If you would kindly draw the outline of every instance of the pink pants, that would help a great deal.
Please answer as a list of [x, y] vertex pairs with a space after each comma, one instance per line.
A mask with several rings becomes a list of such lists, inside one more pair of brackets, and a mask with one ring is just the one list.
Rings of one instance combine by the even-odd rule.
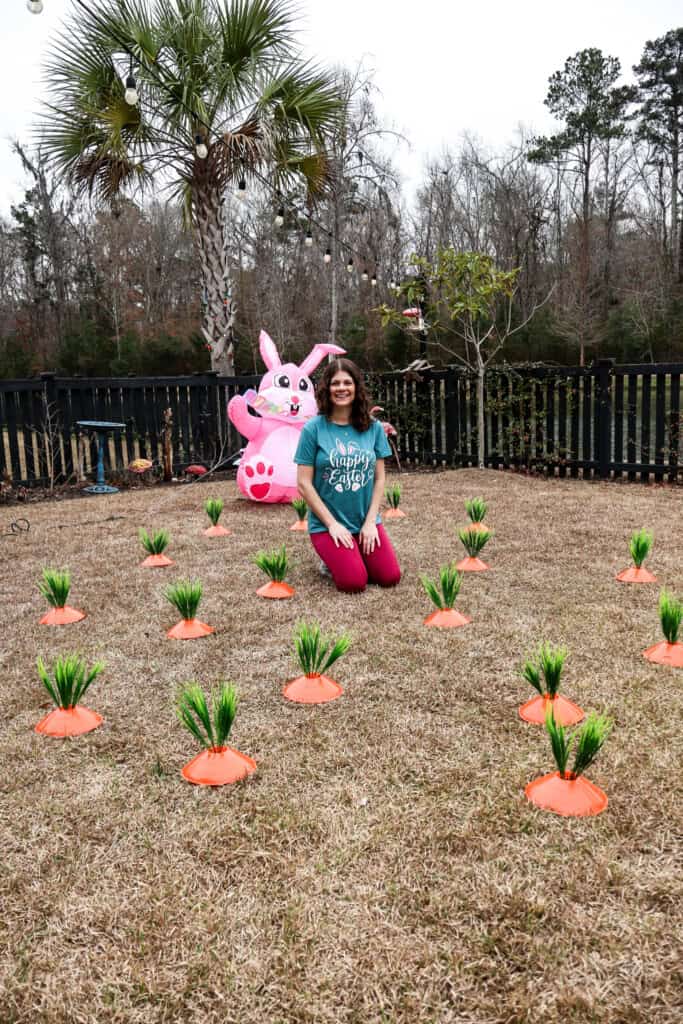
[[368, 582], [376, 583], [384, 587], [395, 586], [400, 581], [401, 573], [392, 544], [383, 526], [378, 524], [378, 534], [380, 543], [371, 554], [364, 554], [360, 548], [357, 535], [353, 536], [354, 544], [353, 548], [347, 548], [342, 545], [336, 547], [328, 532], [322, 532], [310, 534], [313, 546], [319, 556], [327, 566], [338, 589], [347, 592], [358, 592], [364, 590]]

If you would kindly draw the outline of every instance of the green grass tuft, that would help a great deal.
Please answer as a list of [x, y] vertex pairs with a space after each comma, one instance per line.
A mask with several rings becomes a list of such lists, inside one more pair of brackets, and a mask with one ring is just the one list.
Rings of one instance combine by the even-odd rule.
[[221, 681], [217, 690], [212, 691], [210, 709], [203, 689], [197, 683], [191, 682], [184, 686], [177, 697], [176, 713], [180, 722], [196, 738], [200, 745], [209, 750], [225, 746], [235, 718], [238, 701], [237, 693], [233, 684]]
[[639, 569], [650, 553], [654, 539], [653, 534], [645, 529], [642, 529], [632, 534], [629, 544], [630, 553], [635, 566]]
[[306, 518], [308, 507], [306, 501], [302, 498], [293, 498], [291, 504], [297, 514], [299, 520], [302, 521]]
[[95, 663], [89, 671], [84, 661], [76, 655], [66, 655], [57, 657], [52, 668], [51, 677], [41, 657], [37, 658], [37, 670], [44, 687], [57, 707], [64, 708], [70, 708], [76, 706], [96, 677], [102, 672], [104, 665], [100, 662]]
[[483, 522], [487, 512], [487, 505], [483, 498], [480, 497], [476, 497], [465, 501], [465, 507], [468, 518], [473, 522]]
[[202, 597], [203, 591], [202, 584], [197, 581], [179, 580], [178, 582], [166, 588], [164, 595], [167, 599], [177, 610], [184, 620], [192, 620], [196, 618], [196, 613]]
[[452, 609], [460, 591], [464, 575], [456, 569], [455, 563], [440, 567], [438, 584], [426, 575], [421, 575], [420, 580], [429, 597], [438, 609]]
[[71, 584], [71, 577], [68, 569], [60, 570], [45, 568], [42, 571], [42, 580], [38, 584], [39, 591], [51, 606], [57, 608], [63, 608], [68, 598]]
[[168, 545], [170, 538], [168, 532], [164, 530], [158, 530], [151, 535], [144, 529], [140, 527], [139, 534], [139, 539], [145, 551], [150, 555], [155, 555], [162, 554]]
[[667, 642], [672, 644], [677, 642], [683, 617], [683, 602], [667, 591], [663, 589], [660, 595], [658, 608], [662, 630]]
[[399, 507], [402, 494], [402, 489], [400, 484], [393, 484], [385, 489], [385, 496], [389, 506], [394, 509], [398, 509]]
[[566, 727], [556, 723], [552, 708], [549, 708], [546, 717], [546, 728], [550, 737], [552, 750], [558, 771], [563, 774], [567, 771], [567, 767], [572, 751], [575, 747], [574, 763], [571, 770], [572, 774], [578, 777], [593, 763], [612, 730], [612, 721], [605, 716], [590, 714], [582, 725], [569, 734]]
[[322, 674], [349, 649], [351, 641], [349, 635], [345, 633], [336, 639], [324, 637], [318, 624], [301, 622], [296, 627], [294, 638], [296, 655], [302, 670], [306, 675]]
[[205, 504], [205, 510], [213, 526], [217, 525], [224, 507], [224, 501], [219, 498], [208, 498]]
[[276, 582], [283, 582], [289, 569], [289, 561], [284, 543], [279, 549], [275, 550], [258, 552], [254, 557], [253, 561], [269, 578]]
[[[561, 676], [565, 662], [568, 656], [568, 650], [563, 646], [554, 648], [544, 641], [539, 646], [533, 660], [529, 659], [522, 666], [521, 675], [528, 682], [542, 695], [556, 696], [559, 691]], [[540, 683], [542, 675], [544, 682]]]
[[480, 554], [492, 535], [490, 531], [484, 530], [462, 529], [458, 531], [458, 535], [469, 557], [476, 557]]

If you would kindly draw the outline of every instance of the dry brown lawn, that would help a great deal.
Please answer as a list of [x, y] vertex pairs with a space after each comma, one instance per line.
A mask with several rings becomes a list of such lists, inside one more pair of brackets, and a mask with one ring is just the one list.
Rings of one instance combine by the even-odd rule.
[[[639, 652], [660, 639], [656, 587], [620, 586], [612, 577], [626, 563], [631, 530], [646, 525], [657, 535], [649, 565], [664, 585], [683, 595], [683, 491], [628, 485], [533, 479], [488, 470], [403, 475], [405, 521], [389, 525], [405, 574], [398, 589], [344, 597], [319, 575], [308, 539], [287, 530], [294, 517], [291, 508], [249, 505], [228, 481], [29, 506], [30, 534], [0, 540], [3, 569], [2, 654], [0, 1004], [0, 1024], [227, 1024], [437, 1024], [560, 1023], [680, 1024], [683, 1017], [681, 849], [683, 671], [650, 665]], [[570, 648], [563, 692], [587, 709], [606, 711], [616, 719], [613, 736], [588, 776], [608, 791], [610, 805], [599, 818], [571, 820], [538, 811], [523, 798], [524, 783], [552, 768], [547, 737], [518, 718], [517, 707], [532, 695], [517, 673], [520, 662], [542, 638]], [[178, 683], [234, 680], [242, 696], [232, 742], [258, 761], [258, 772], [244, 783], [216, 790], [190, 787], [178, 772], [198, 748], [173, 717]], [[421, 626], [429, 607], [418, 577], [460, 554], [454, 528], [463, 522], [463, 500], [481, 493], [488, 499], [495, 537], [486, 552], [493, 571], [465, 579], [458, 607], [475, 619], [467, 628], [441, 632]], [[105, 725], [88, 736], [60, 742], [31, 731], [47, 707], [34, 660], [74, 651], [107, 663], [84, 703], [105, 715]], [[340, 701], [304, 708], [282, 700], [281, 685], [295, 674], [290, 635], [300, 618], [317, 618], [327, 631], [350, 630], [354, 645], [332, 673], [346, 689]], [[184, 576], [198, 577], [206, 588], [199, 616], [217, 627], [216, 636], [193, 642], [167, 641], [165, 631], [178, 617], [161, 594], [165, 583]], [[89, 611], [84, 623], [56, 629], [37, 625], [44, 606], [35, 584], [45, 565], [70, 567], [74, 578], [70, 602]], [[293, 558], [293, 601], [265, 602], [253, 593], [262, 580], [249, 556], [285, 541]], [[170, 529], [176, 569], [139, 569], [138, 526]], [[219, 540], [204, 539], [203, 501], [214, 494], [227, 499], [223, 519], [235, 536]]]

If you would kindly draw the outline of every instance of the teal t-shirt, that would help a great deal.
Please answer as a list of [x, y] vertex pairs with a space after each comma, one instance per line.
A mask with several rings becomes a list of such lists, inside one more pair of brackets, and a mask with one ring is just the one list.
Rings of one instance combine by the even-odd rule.
[[[390, 457], [391, 450], [381, 425], [378, 420], [372, 420], [368, 430], [359, 433], [352, 425], [336, 425], [321, 414], [305, 423], [294, 457], [294, 463], [314, 467], [313, 483], [318, 494], [333, 516], [353, 534], [360, 532], [370, 506], [374, 485], [376, 459]], [[309, 533], [327, 532], [327, 528], [309, 509], [308, 520]]]

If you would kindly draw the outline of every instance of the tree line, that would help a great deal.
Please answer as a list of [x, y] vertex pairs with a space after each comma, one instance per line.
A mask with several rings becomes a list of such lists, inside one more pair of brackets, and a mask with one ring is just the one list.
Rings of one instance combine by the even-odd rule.
[[[548, 82], [545, 104], [558, 123], [556, 133], [538, 138], [521, 128], [514, 142], [494, 153], [470, 135], [428, 162], [413, 202], [408, 203], [393, 153], [402, 140], [377, 117], [373, 80], [363, 68], [314, 73], [294, 66], [284, 33], [265, 98], [255, 92], [243, 113], [245, 94], [264, 85], [246, 64], [238, 91], [218, 78], [227, 40], [239, 50], [241, 30], [262, 58], [277, 31], [278, 2], [256, 5], [261, 22], [238, 23], [250, 4], [234, 5], [232, 24], [226, 26], [219, 0], [175, 0], [186, 16], [184, 34], [174, 22], [134, 26], [145, 6], [110, 0], [92, 25], [79, 20], [70, 46], [62, 36], [47, 64], [56, 114], [38, 125], [34, 144], [13, 143], [28, 181], [23, 199], [0, 222], [0, 375], [14, 378], [54, 368], [65, 374], [106, 375], [261, 371], [256, 338], [265, 326], [289, 359], [303, 356], [313, 340], [337, 342], [369, 370], [401, 369], [422, 353], [437, 367], [467, 353], [457, 324], [445, 320], [423, 337], [377, 310], [399, 305], [407, 293], [433, 308], [436, 299], [407, 284], [422, 265], [437, 266], [449, 254], [482, 253], [502, 272], [517, 271], [500, 359], [574, 364], [610, 354], [619, 361], [683, 360], [683, 255], [681, 155], [683, 144], [683, 28], [647, 42], [627, 84], [618, 60], [592, 47], [570, 57]], [[139, 102], [127, 103], [115, 54], [124, 37], [136, 46]], [[181, 98], [161, 79], [156, 53], [162, 49], [179, 66], [194, 68]], [[202, 47], [199, 65], [183, 61], [192, 46]], [[187, 31], [188, 20], [202, 25], [207, 35]]]

